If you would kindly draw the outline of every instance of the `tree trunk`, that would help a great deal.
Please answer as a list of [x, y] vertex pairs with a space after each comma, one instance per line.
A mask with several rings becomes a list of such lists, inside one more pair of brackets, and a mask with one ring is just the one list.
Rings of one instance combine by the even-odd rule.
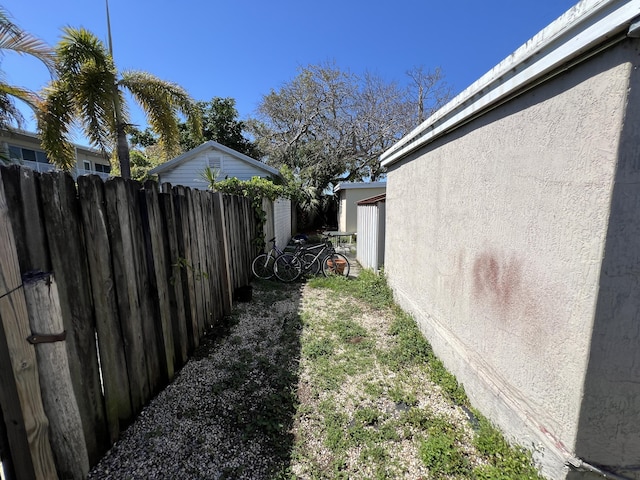
[[125, 129], [125, 125], [118, 120], [117, 129], [117, 154], [120, 166], [120, 170], [122, 178], [128, 179], [131, 177], [130, 168], [130, 155], [128, 141], [126, 135]]

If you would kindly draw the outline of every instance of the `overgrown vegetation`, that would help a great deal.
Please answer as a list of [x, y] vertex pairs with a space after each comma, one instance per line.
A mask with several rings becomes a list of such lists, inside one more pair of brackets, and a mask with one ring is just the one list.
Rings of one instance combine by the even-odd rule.
[[[304, 326], [301, 341], [301, 376], [308, 384], [298, 388], [310, 389], [309, 403], [302, 402], [296, 416], [296, 443], [294, 447], [293, 478], [403, 478], [410, 478], [491, 479], [542, 479], [532, 463], [530, 453], [521, 447], [512, 447], [498, 430], [478, 412], [471, 408], [463, 387], [435, 356], [431, 347], [412, 318], [397, 306], [383, 276], [364, 270], [357, 279], [316, 277], [307, 286], [324, 292], [317, 303], [303, 304], [301, 319]], [[309, 442], [321, 444], [329, 452], [323, 455], [308, 446]]]

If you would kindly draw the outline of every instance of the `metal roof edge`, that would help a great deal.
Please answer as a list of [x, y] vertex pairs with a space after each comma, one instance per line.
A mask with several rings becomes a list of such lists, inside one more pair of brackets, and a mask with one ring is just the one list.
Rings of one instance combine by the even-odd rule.
[[566, 64], [599, 45], [609, 41], [616, 34], [627, 28], [640, 13], [640, 0], [582, 0], [545, 28], [462, 92], [380, 156], [381, 164], [386, 167], [395, 163], [413, 151], [461, 125], [477, 114], [488, 109], [547, 75], [559, 67]]
[[378, 182], [341, 182], [337, 184], [334, 188], [334, 194], [341, 190], [347, 189], [370, 188], [381, 188], [386, 187], [386, 181], [382, 181]]
[[371, 205], [379, 203], [386, 202], [386, 193], [367, 198], [356, 202], [357, 205]]

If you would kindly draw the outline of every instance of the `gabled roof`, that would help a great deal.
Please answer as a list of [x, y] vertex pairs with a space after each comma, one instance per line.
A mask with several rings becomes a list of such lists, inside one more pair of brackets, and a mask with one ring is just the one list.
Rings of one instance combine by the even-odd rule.
[[281, 176], [278, 170], [248, 156], [214, 141], [210, 140], [184, 153], [179, 156], [160, 165], [150, 170], [149, 174], [159, 174], [170, 170], [196, 157], [201, 153], [207, 150], [212, 149], [221, 151], [237, 159], [245, 162], [255, 167], [263, 170], [271, 175]]
[[352, 189], [373, 188], [386, 188], [386, 181], [382, 182], [341, 182], [337, 184], [334, 188], [334, 194], [342, 190]]

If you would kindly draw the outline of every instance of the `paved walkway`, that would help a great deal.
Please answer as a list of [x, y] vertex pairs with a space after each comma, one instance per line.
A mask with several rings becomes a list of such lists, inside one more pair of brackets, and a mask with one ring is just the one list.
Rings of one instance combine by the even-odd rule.
[[337, 253], [340, 253], [346, 256], [349, 261], [350, 266], [349, 277], [357, 277], [360, 271], [360, 266], [356, 259], [356, 248], [355, 244], [344, 244], [335, 247]]

